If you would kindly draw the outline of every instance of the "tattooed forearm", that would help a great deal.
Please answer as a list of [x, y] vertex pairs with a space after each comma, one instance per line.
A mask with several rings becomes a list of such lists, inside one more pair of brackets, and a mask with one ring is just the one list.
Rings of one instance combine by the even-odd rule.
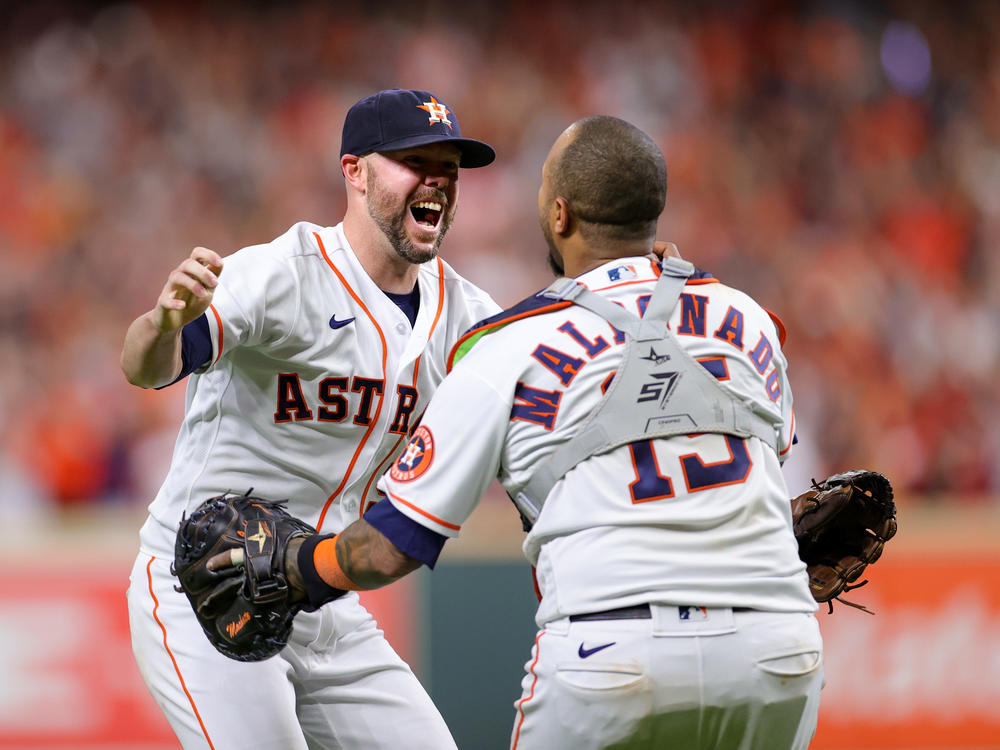
[[420, 566], [420, 561], [410, 557], [401, 551], [379, 531], [369, 524], [363, 519], [359, 519], [346, 528], [338, 537], [336, 550], [338, 562], [346, 575], [353, 581], [365, 589], [381, 587], [411, 572]]

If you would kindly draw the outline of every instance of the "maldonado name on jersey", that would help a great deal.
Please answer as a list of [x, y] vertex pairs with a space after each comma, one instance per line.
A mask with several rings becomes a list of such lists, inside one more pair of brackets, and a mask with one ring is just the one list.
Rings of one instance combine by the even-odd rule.
[[[563, 392], [589, 362], [611, 347], [609, 339], [616, 344], [623, 344], [626, 336], [620, 331], [595, 319], [593, 330], [581, 330], [576, 323], [568, 320], [556, 326], [557, 330], [566, 335], [566, 347], [560, 348], [543, 343], [537, 345], [531, 356], [555, 377], [561, 386], [549, 391], [519, 383], [509, 419], [533, 422], [551, 430], [554, 424]], [[744, 313], [730, 304], [720, 324], [710, 335], [741, 352], [757, 372], [763, 377], [768, 398], [776, 402], [781, 397], [781, 376], [773, 361], [774, 346], [764, 331], [754, 331], [751, 337], [755, 343], [747, 350], [744, 344], [745, 336]], [[681, 337], [708, 337], [708, 297], [691, 293], [682, 293], [679, 300], [680, 322], [674, 334]], [[665, 362], [663, 377], [649, 382], [643, 389], [642, 399], [649, 401], [669, 398], [672, 382]], [[730, 376], [726, 357], [713, 356], [696, 359], [719, 381], [728, 380]], [[650, 295], [642, 295], [636, 299], [637, 312], [642, 315], [649, 300]], [[646, 356], [654, 362], [660, 358], [652, 346]], [[610, 385], [613, 374], [602, 382], [602, 392]]]

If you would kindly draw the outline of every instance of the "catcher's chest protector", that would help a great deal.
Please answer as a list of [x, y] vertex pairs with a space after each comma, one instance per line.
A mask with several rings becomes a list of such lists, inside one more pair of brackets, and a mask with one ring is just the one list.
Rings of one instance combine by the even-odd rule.
[[700, 364], [683, 349], [666, 324], [694, 267], [691, 263], [671, 256], [662, 262], [661, 273], [642, 319], [571, 279], [560, 279], [540, 294], [556, 300], [569, 300], [600, 316], [627, 335], [623, 360], [605, 395], [578, 433], [548, 458], [513, 500], [527, 522], [533, 524], [554, 484], [581, 461], [633, 441], [697, 433], [721, 433], [744, 437], [756, 436], [777, 452], [780, 419], [766, 412], [750, 400], [744, 401], [725, 388]]

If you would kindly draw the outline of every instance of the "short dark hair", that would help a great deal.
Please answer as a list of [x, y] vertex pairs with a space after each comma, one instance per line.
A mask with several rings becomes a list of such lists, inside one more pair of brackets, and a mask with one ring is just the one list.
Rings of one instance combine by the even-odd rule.
[[599, 115], [584, 118], [574, 123], [576, 133], [552, 169], [551, 178], [555, 194], [566, 199], [573, 214], [581, 223], [581, 232], [607, 239], [632, 239], [655, 235], [657, 221], [664, 208], [667, 188], [667, 175], [664, 157], [656, 143], [644, 132], [630, 123], [612, 116]]

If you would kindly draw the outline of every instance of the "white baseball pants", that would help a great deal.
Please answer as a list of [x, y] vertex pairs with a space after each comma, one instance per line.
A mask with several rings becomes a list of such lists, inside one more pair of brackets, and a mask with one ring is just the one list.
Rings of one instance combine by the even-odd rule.
[[217, 653], [201, 629], [185, 595], [174, 590], [177, 580], [169, 572], [169, 561], [140, 552], [132, 572], [128, 600], [133, 649], [142, 677], [186, 750], [365, 750], [409, 748], [424, 750], [455, 750], [455, 743], [440, 714], [413, 673], [388, 644], [372, 618], [353, 592], [313, 613], [300, 613], [296, 618], [291, 641], [278, 655], [260, 662], [238, 662]]
[[815, 731], [822, 682], [822, 643], [817, 620], [810, 614], [653, 605], [647, 619], [557, 620], [538, 632], [522, 685], [522, 696], [515, 704], [516, 714], [511, 739], [511, 750], [786, 750], [805, 750]]

